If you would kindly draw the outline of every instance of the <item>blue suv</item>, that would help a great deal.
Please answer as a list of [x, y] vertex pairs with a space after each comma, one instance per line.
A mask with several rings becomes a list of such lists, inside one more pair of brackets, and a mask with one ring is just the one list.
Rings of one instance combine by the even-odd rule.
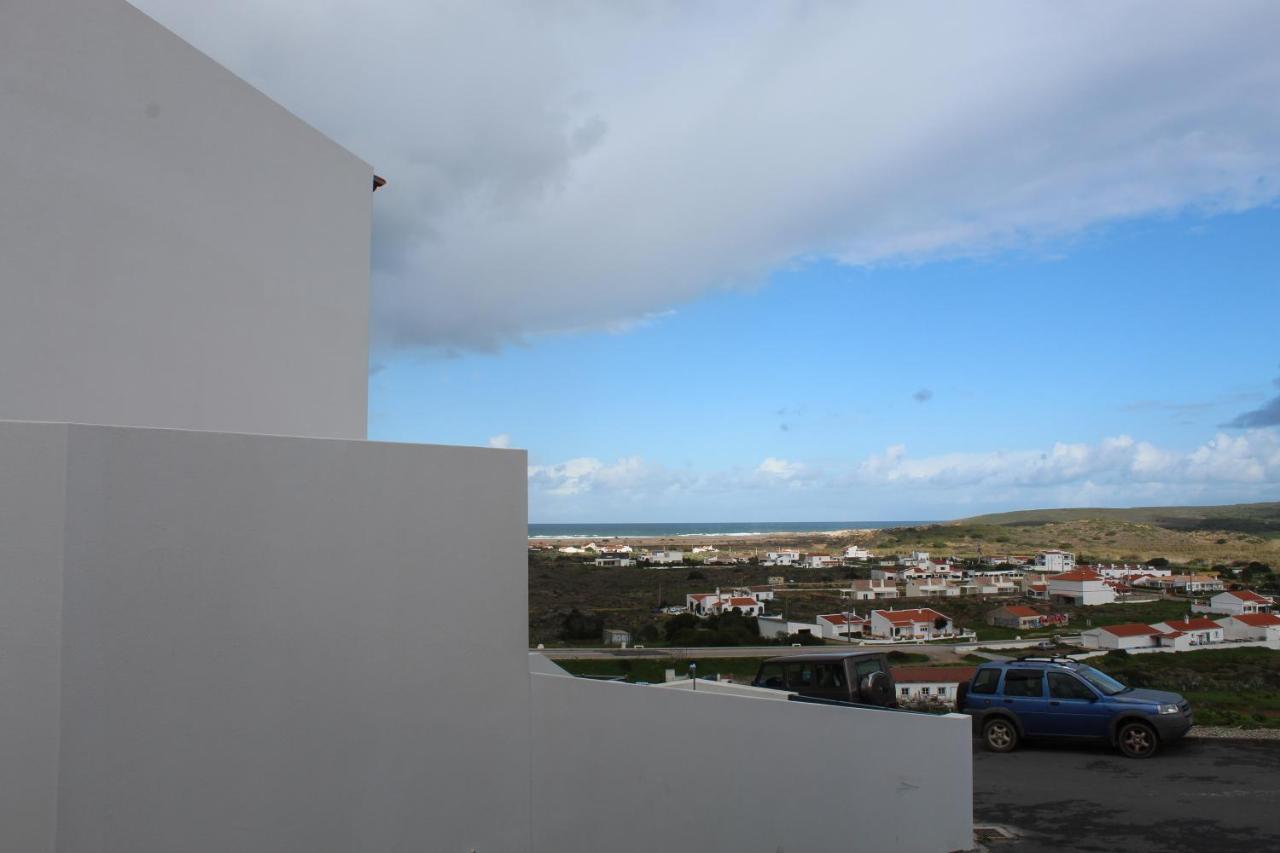
[[1154, 754], [1161, 743], [1183, 737], [1194, 722], [1189, 703], [1177, 693], [1130, 688], [1095, 668], [1067, 658], [1025, 657], [980, 665], [970, 683], [960, 686], [957, 706], [974, 719], [975, 731], [980, 734], [988, 749], [997, 752], [1011, 752], [1022, 738], [1049, 737], [1105, 739], [1130, 758], [1147, 758]]

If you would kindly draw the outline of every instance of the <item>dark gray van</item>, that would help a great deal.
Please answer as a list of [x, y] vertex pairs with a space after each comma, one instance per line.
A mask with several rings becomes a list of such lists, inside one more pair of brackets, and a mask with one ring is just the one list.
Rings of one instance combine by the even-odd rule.
[[807, 653], [776, 657], [763, 661], [753, 682], [753, 686], [784, 690], [806, 697], [885, 707], [897, 707], [896, 691], [888, 658], [884, 653], [859, 651], [861, 652]]

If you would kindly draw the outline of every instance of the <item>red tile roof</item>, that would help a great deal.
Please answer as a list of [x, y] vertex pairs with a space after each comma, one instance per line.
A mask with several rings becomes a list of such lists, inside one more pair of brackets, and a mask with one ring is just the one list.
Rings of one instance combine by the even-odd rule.
[[1043, 592], [1047, 591], [1047, 584], [1031, 584], [1031, 589], [1038, 592]]
[[913, 667], [892, 667], [892, 675], [896, 684], [925, 683], [957, 684], [970, 681], [976, 671], [976, 667], [944, 667], [911, 666]]
[[927, 622], [932, 622], [939, 618], [950, 621], [948, 617], [931, 608], [921, 608], [917, 609], [892, 611], [881, 610], [873, 611], [894, 624], [907, 624]]
[[1239, 600], [1263, 604], [1270, 604], [1274, 603], [1272, 599], [1261, 595], [1251, 590], [1236, 590], [1225, 593], [1235, 597]]
[[1203, 617], [1189, 618], [1185, 618], [1178, 620], [1167, 620], [1161, 624], [1168, 625], [1171, 629], [1184, 632], [1195, 631], [1216, 630], [1222, 628], [1217, 623], [1210, 619]]
[[841, 624], [863, 624], [867, 622], [866, 619], [855, 616], [847, 621], [843, 613], [835, 613], [837, 614], [820, 615], [816, 618], [822, 619], [832, 624], [838, 625]]
[[732, 607], [755, 606], [759, 603], [754, 598], [746, 597], [747, 598], [736, 597], [729, 599], [728, 606]]
[[1071, 581], [1075, 582], [1086, 581], [1095, 581], [1103, 579], [1097, 573], [1087, 569], [1079, 569], [1049, 576], [1049, 581]]
[[1159, 634], [1162, 632], [1148, 625], [1136, 623], [1130, 623], [1117, 625], [1103, 626], [1100, 629], [1115, 636], [1124, 637], [1151, 636]]
[[1034, 617], [1038, 618], [1042, 615], [1031, 607], [1021, 605], [1010, 605], [1001, 609], [1006, 613], [1021, 618], [1030, 618]]
[[1272, 625], [1280, 625], [1280, 616], [1268, 613], [1253, 613], [1251, 614], [1238, 614], [1230, 617], [1253, 627], [1264, 627]]

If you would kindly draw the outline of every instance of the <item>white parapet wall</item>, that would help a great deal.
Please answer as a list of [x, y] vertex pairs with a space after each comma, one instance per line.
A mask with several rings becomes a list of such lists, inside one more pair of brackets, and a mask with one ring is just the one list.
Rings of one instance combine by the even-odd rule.
[[525, 453], [517, 451], [0, 421], [0, 851], [24, 853], [347, 853], [351, 851], [523, 851], [529, 838], [529, 710], [527, 645]]
[[969, 718], [775, 701], [713, 690], [697, 691], [580, 679], [535, 669], [532, 675], [532, 778], [533, 850], [537, 853], [649, 853], [653, 851], [765, 851], [856, 850], [911, 853], [941, 853], [972, 848], [972, 744]]

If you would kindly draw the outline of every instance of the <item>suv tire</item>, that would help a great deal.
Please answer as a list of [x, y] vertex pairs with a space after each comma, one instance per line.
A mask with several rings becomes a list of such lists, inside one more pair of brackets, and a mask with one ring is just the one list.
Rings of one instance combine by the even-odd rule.
[[1013, 721], [1003, 716], [998, 716], [990, 719], [985, 723], [982, 730], [984, 743], [989, 751], [1000, 753], [1006, 753], [1012, 751], [1017, 745], [1019, 738], [1016, 727]]
[[1156, 753], [1158, 746], [1158, 737], [1154, 729], [1146, 723], [1135, 721], [1131, 721], [1122, 725], [1117, 733], [1117, 744], [1122, 754], [1129, 758], [1139, 759], [1148, 758]]

